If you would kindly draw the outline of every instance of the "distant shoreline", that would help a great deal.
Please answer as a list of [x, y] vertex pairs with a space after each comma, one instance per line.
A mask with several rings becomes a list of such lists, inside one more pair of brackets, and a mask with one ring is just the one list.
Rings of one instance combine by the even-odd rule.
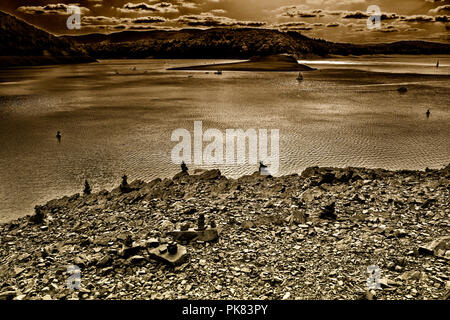
[[84, 57], [62, 56], [0, 56], [0, 68], [16, 67], [39, 66], [51, 65], [70, 64], [89, 63], [98, 62], [98, 60], [90, 57]]

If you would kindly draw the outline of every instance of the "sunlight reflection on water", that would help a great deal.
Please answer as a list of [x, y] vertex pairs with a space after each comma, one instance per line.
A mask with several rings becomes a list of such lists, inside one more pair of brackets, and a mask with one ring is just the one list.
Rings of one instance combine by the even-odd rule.
[[[103, 61], [97, 64], [24, 68], [0, 70], [0, 181], [0, 220], [32, 213], [32, 208], [53, 198], [81, 192], [84, 179], [88, 179], [94, 191], [116, 187], [125, 172], [130, 180], [172, 177], [180, 168], [171, 163], [170, 152], [175, 143], [170, 141], [171, 131], [183, 127], [192, 132], [194, 120], [203, 120], [204, 130], [215, 127], [223, 132], [229, 128], [280, 129], [280, 174], [299, 173], [308, 166], [359, 166], [408, 169], [440, 168], [450, 161], [450, 145], [449, 112], [450, 100], [449, 79], [430, 76], [367, 73], [363, 71], [373, 67], [357, 58], [357, 70], [348, 70], [348, 65], [323, 66], [317, 71], [304, 73], [304, 82], [296, 82], [296, 74], [287, 72], [276, 73], [224, 72], [222, 76], [203, 72], [168, 72], [166, 68], [199, 63], [191, 60], [123, 60]], [[227, 166], [218, 166], [226, 176], [236, 177], [256, 171], [256, 166], [245, 165]], [[397, 58], [399, 63], [420, 63], [438, 58], [420, 57], [418, 61]], [[406, 83], [409, 89], [407, 94], [400, 94], [395, 90]], [[54, 135], [60, 129], [63, 140], [58, 144]], [[431, 108], [431, 117], [427, 119], [424, 112]], [[422, 67], [408, 69], [417, 73]], [[443, 66], [449, 63], [442, 59]]]

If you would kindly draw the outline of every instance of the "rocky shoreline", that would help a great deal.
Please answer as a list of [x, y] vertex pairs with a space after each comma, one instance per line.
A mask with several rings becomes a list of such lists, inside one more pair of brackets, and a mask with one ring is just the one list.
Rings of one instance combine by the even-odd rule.
[[[258, 173], [229, 180], [217, 170], [191, 173], [181, 172], [172, 179], [157, 179], [150, 182], [135, 181], [112, 190], [85, 195], [78, 194], [51, 201], [42, 206], [36, 206], [36, 214], [0, 225], [0, 299], [319, 299], [448, 299], [450, 288], [449, 274], [450, 244], [450, 165], [440, 170], [412, 171], [390, 171], [379, 169], [349, 168], [308, 168], [300, 175], [295, 174], [281, 177], [262, 176]], [[215, 231], [211, 237], [198, 236], [185, 239], [173, 235], [186, 229], [195, 236], [203, 227]], [[80, 269], [80, 288], [69, 289], [70, 268]], [[183, 259], [173, 264], [154, 258], [164, 254], [182, 255]], [[379, 272], [375, 279], [368, 274], [368, 268]], [[378, 289], [368, 289], [368, 280], [377, 285]]]

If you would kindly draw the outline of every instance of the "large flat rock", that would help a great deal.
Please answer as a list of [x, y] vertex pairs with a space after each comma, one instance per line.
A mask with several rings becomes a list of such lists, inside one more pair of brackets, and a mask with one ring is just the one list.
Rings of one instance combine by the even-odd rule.
[[172, 266], [176, 266], [179, 265], [183, 263], [187, 260], [188, 257], [187, 248], [181, 245], [178, 245], [178, 249], [176, 253], [175, 254], [171, 254], [167, 252], [167, 244], [164, 244], [156, 248], [151, 249], [148, 251], [150, 256], [150, 257], [165, 263]]

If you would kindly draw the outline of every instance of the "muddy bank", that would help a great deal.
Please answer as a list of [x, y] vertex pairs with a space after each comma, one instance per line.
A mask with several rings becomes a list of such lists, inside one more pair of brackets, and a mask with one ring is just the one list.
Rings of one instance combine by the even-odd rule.
[[[0, 299], [444, 299], [449, 297], [449, 279], [450, 165], [441, 170], [413, 171], [392, 171], [357, 168], [308, 168], [303, 173], [274, 178], [257, 173], [234, 180], [226, 178], [217, 170], [189, 174], [180, 172], [172, 179], [157, 179], [150, 182], [135, 181], [110, 191], [105, 190], [88, 195], [79, 194], [51, 201], [35, 209], [37, 214], [0, 225]], [[173, 230], [198, 230], [202, 215], [206, 230], [217, 229], [218, 237], [185, 239], [177, 238], [178, 254], [187, 253], [179, 263], [171, 264], [155, 258], [160, 252], [154, 249], [174, 244]], [[80, 288], [76, 290], [67, 288], [68, 267], [73, 265], [80, 269]], [[368, 270], [371, 265], [379, 269], [380, 275], [375, 282], [380, 289], [367, 290]]]
[[201, 65], [172, 68], [167, 70], [195, 70], [199, 71], [203, 70], [208, 71], [218, 70], [223, 71], [255, 71], [266, 72], [273, 71], [271, 72], [294, 71], [314, 71], [315, 69], [297, 62], [296, 58], [286, 55], [270, 55], [272, 56], [254, 57], [246, 61], [241, 62]]

